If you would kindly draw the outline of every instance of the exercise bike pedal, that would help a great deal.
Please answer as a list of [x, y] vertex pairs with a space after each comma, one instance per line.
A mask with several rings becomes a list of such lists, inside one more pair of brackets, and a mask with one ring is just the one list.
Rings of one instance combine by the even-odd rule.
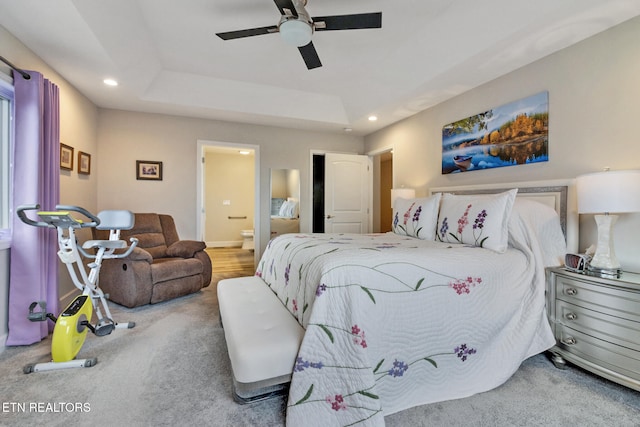
[[[38, 302], [32, 302], [29, 307], [28, 320], [35, 322], [39, 322], [46, 321], [48, 318], [53, 320], [55, 323], [56, 319], [52, 313], [46, 313], [46, 301], [40, 301]], [[41, 311], [34, 311], [39, 305]]]
[[105, 324], [100, 324], [95, 327], [94, 334], [99, 337], [104, 336], [111, 334], [116, 327], [113, 323], [107, 323]]

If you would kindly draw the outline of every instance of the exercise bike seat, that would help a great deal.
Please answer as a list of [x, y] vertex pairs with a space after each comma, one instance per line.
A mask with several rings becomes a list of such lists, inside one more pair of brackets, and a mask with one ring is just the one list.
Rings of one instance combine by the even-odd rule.
[[98, 213], [97, 216], [100, 220], [100, 223], [95, 228], [99, 230], [129, 230], [134, 227], [135, 217], [131, 211], [125, 210], [105, 210]]
[[85, 249], [89, 249], [98, 248], [102, 247], [106, 249], [123, 249], [127, 247], [127, 242], [123, 240], [88, 240], [83, 243], [82, 248]]

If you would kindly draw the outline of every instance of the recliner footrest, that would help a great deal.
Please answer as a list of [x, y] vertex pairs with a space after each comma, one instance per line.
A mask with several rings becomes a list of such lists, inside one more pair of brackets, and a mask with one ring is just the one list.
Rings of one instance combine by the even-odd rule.
[[221, 320], [223, 326], [233, 373], [236, 396], [241, 402], [254, 400], [262, 395], [254, 392], [277, 385], [286, 385], [290, 380], [297, 355], [304, 332], [302, 327], [262, 279], [255, 276], [220, 280], [217, 289]]

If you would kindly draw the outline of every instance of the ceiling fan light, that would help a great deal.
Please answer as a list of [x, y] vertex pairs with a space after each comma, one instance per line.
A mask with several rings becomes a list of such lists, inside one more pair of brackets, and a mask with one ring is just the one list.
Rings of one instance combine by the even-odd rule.
[[298, 47], [305, 46], [311, 42], [312, 28], [310, 24], [304, 21], [292, 19], [280, 23], [279, 31], [282, 38], [286, 43]]

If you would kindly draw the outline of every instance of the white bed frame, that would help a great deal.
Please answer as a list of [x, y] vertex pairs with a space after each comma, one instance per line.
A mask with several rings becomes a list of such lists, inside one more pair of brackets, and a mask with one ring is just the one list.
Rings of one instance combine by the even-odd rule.
[[560, 217], [561, 226], [567, 242], [567, 252], [572, 253], [577, 253], [579, 243], [578, 218], [575, 185], [575, 180], [547, 180], [538, 181], [492, 184], [457, 186], [430, 188], [429, 194], [440, 193], [467, 194], [492, 194], [517, 188], [518, 192], [517, 197], [533, 200], [554, 208]]

